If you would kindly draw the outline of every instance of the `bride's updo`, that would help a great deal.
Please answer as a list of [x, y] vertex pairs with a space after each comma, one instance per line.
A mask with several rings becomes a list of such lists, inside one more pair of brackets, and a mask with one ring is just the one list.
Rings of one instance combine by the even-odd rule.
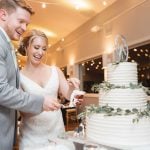
[[24, 36], [20, 42], [18, 49], [18, 52], [24, 56], [26, 56], [26, 48], [32, 43], [35, 38], [40, 36], [41, 37], [45, 38], [47, 44], [48, 46], [48, 39], [45, 33], [39, 30], [34, 29], [32, 30], [31, 30]]

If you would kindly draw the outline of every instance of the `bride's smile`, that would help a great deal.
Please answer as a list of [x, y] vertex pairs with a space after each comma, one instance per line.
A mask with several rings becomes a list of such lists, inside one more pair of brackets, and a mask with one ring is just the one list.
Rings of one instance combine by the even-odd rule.
[[28, 57], [28, 58], [32, 64], [37, 65], [41, 63], [44, 58], [46, 52], [45, 52], [47, 49], [47, 42], [43, 37], [39, 37], [35, 36], [33, 40], [32, 44], [29, 45], [26, 50]]

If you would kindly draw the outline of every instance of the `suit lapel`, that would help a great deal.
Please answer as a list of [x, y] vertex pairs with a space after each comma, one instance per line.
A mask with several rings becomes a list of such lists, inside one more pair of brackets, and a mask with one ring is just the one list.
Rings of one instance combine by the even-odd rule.
[[19, 77], [20, 79], [19, 74], [19, 70], [17, 60], [15, 53], [15, 51], [11, 44], [12, 43], [9, 43], [11, 50], [12, 51], [10, 51], [12, 56], [14, 65], [16, 72], [16, 88], [17, 88], [21, 87], [19, 86], [20, 82], [19, 84]]
[[6, 41], [7, 50], [6, 48], [7, 52], [6, 53], [11, 56], [12, 60], [10, 60], [10, 62], [11, 64], [13, 60], [13, 65], [16, 72], [16, 88], [19, 88], [19, 83], [20, 85], [19, 80], [19, 70], [18, 65], [15, 65], [14, 58], [12, 58], [16, 56], [13, 56], [12, 51], [14, 51], [14, 49], [10, 42], [8, 41], [2, 31], [0, 29], [0, 35], [4, 41]]

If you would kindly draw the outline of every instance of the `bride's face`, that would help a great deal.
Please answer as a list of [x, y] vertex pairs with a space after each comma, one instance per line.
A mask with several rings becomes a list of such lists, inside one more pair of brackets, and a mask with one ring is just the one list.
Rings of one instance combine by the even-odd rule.
[[28, 58], [27, 60], [34, 65], [37, 65], [41, 63], [43, 59], [47, 49], [47, 43], [45, 38], [43, 37], [38, 36], [34, 38], [32, 42], [32, 44], [31, 42], [27, 48], [27, 52]]

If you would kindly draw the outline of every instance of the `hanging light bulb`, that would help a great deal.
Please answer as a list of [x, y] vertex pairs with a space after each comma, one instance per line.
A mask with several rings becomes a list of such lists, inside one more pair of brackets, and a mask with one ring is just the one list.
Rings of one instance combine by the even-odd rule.
[[103, 1], [103, 5], [106, 6], [107, 4], [107, 2], [105, 1]]
[[42, 8], [46, 8], [46, 3], [42, 3]]

